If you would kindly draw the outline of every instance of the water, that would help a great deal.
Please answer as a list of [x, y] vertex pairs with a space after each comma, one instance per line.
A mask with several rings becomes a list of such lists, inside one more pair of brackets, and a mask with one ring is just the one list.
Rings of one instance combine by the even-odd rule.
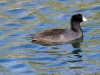
[[[0, 0], [0, 75], [100, 75], [100, 40], [100, 0], [50, 0]], [[71, 44], [66, 44], [49, 46], [45, 46], [38, 44], [32, 43], [31, 38], [29, 37], [31, 37], [35, 34], [42, 31], [55, 28], [61, 28], [70, 27], [69, 25], [70, 17], [76, 13], [81, 13], [88, 19], [88, 23], [82, 23], [81, 26], [83, 30], [84, 34], [84, 38], [83, 43], [78, 44], [78, 43], [73, 45]]]

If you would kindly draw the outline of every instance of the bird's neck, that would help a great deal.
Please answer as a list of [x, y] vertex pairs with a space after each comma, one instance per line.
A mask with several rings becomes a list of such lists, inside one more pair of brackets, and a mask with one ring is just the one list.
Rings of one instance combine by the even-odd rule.
[[71, 29], [76, 32], [82, 33], [82, 28], [81, 30], [80, 23], [78, 22], [71, 22]]

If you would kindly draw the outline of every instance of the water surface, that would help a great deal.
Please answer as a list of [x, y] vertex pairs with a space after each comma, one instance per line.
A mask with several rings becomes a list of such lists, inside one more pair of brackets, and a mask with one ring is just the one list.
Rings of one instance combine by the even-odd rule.
[[[100, 0], [50, 0], [0, 0], [0, 75], [100, 75], [100, 40]], [[42, 31], [55, 28], [63, 28], [70, 27], [70, 18], [73, 14], [77, 14], [75, 13], [80, 13], [84, 15], [88, 20], [88, 23], [82, 23], [81, 26], [83, 30], [84, 34], [84, 38], [83, 43], [71, 44], [54, 45], [50, 46], [45, 46], [38, 44], [32, 42], [30, 37], [31, 37], [35, 34]]]

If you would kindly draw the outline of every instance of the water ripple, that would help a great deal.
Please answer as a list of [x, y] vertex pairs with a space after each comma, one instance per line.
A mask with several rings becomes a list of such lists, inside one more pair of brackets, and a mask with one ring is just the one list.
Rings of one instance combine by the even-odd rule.
[[15, 10], [10, 10], [5, 13], [7, 14], [21, 14], [27, 12], [27, 10], [25, 9], [13, 9]]
[[7, 6], [10, 5], [6, 2], [0, 2], [0, 6]]
[[37, 17], [31, 14], [28, 15], [23, 17], [18, 20], [37, 20]]
[[3, 63], [7, 63], [15, 60], [12, 59], [10, 59], [4, 58], [6, 59], [3, 58], [1, 59], [0, 60], [1, 65]]
[[23, 24], [13, 23], [7, 23], [9, 24], [5, 24], [4, 26], [15, 27], [19, 27], [23, 26]]
[[35, 7], [39, 5], [34, 3], [28, 2], [24, 2], [23, 4], [24, 6]]

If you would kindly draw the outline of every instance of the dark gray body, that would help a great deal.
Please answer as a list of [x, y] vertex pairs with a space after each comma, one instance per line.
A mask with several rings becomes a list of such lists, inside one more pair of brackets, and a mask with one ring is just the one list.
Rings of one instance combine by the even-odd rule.
[[76, 32], [70, 29], [66, 29], [68, 28], [64, 29], [54, 29], [43, 32], [37, 34], [32, 38], [37, 41], [50, 42], [60, 42], [64, 43], [69, 41], [77, 39], [81, 37], [82, 37], [82, 32]]

